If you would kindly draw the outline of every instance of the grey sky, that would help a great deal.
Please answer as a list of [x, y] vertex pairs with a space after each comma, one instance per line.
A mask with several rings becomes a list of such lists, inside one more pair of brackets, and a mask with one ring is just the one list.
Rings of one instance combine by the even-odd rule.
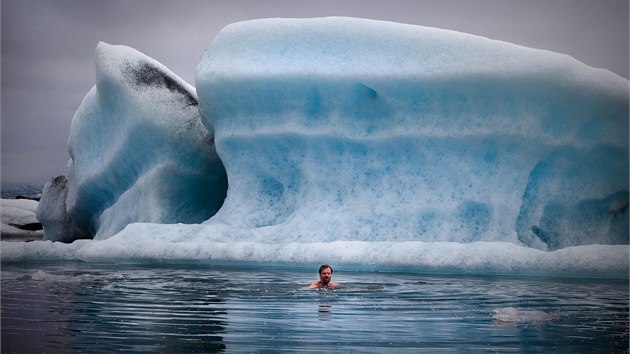
[[1, 0], [1, 169], [2, 183], [28, 183], [43, 184], [53, 176], [65, 173], [68, 159], [67, 142], [70, 124], [75, 111], [95, 81], [94, 66], [94, 50], [98, 41], [131, 46], [159, 61], [193, 85], [194, 71], [204, 52], [221, 28], [232, 22], [265, 17], [295, 17], [348, 16], [387, 20], [456, 30], [523, 45], [568, 54], [591, 66], [605, 68], [628, 79], [629, 25], [629, 6], [627, 0], [391, 0], [384, 1], [362, 0], [337, 1], [331, 0], [306, 1], [296, 0], [66, 0]]

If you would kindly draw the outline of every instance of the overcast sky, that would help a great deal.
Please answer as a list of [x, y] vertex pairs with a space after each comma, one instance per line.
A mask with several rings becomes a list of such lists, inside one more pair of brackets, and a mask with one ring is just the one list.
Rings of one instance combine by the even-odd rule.
[[194, 84], [194, 72], [205, 50], [219, 31], [229, 23], [262, 17], [296, 17], [349, 16], [385, 20], [457, 30], [523, 45], [568, 54], [591, 66], [605, 68], [628, 79], [629, 13], [628, 0], [386, 0], [381, 1], [285, 0], [125, 0], [1, 0], [1, 175], [3, 184], [20, 183], [43, 184], [54, 176], [65, 173], [68, 159], [67, 139], [72, 118], [83, 98], [95, 83], [94, 50], [98, 41], [131, 46], [162, 63], [189, 83]]

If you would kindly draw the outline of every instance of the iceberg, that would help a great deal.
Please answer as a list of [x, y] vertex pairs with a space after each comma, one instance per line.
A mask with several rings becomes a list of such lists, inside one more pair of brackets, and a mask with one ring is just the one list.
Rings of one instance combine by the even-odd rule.
[[261, 233], [274, 242], [319, 240], [404, 241], [445, 242], [505, 241], [545, 250], [588, 244], [628, 244], [628, 81], [604, 70], [593, 69], [567, 56], [450, 31], [359, 19], [324, 18], [285, 20], [270, 19], [232, 24], [220, 33], [199, 63], [196, 80], [202, 119], [215, 129], [217, 150], [231, 180], [225, 204], [211, 221]]
[[[225, 196], [227, 181], [224, 168], [214, 149], [214, 136], [200, 121], [195, 90], [160, 63], [129, 47], [99, 43], [96, 49], [96, 84], [84, 99], [73, 118], [69, 140], [70, 159], [65, 204], [68, 218], [80, 237], [70, 238], [106, 238], [117, 233], [130, 223], [137, 222], [170, 223], [197, 223], [207, 219], [219, 209]], [[54, 207], [42, 209], [40, 215], [57, 214]], [[61, 237], [44, 236], [48, 239], [61, 240]]]
[[71, 154], [65, 207], [72, 222], [99, 240], [65, 245], [2, 245], [2, 259], [54, 258], [99, 259], [181, 259], [284, 263], [318, 263], [323, 260], [361, 267], [382, 267], [483, 272], [628, 274], [628, 114], [628, 81], [606, 70], [592, 68], [568, 56], [447, 30], [361, 19], [332, 17], [309, 19], [262, 19], [231, 24], [222, 30], [205, 53], [196, 70], [196, 92], [160, 64], [130, 48], [100, 44], [97, 48], [97, 83], [74, 116], [69, 145]]

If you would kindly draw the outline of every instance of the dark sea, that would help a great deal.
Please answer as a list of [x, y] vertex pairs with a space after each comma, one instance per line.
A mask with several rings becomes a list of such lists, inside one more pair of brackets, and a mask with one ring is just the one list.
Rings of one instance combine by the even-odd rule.
[[70, 262], [3, 264], [1, 272], [1, 353], [261, 353], [291, 352], [298, 353], [458, 353], [628, 353], [629, 297], [628, 280], [548, 277], [486, 276], [396, 273], [336, 270], [333, 279], [343, 286], [335, 289], [305, 289], [307, 284], [317, 279], [317, 269], [290, 269], [285, 266], [229, 264], [126, 264]]

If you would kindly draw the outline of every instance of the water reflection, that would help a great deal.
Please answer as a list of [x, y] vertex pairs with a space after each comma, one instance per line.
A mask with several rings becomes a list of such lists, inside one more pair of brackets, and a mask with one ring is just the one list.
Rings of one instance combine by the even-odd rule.
[[[28, 269], [23, 265], [6, 267], [2, 266], [2, 353], [44, 352], [61, 353], [79, 352], [100, 353], [125, 352], [202, 353], [228, 351], [233, 352], [311, 352], [315, 349], [324, 352], [466, 352], [472, 350], [483, 352], [541, 352], [557, 350], [579, 352], [624, 352], [628, 347], [628, 281], [588, 281], [452, 276], [419, 277], [407, 274], [344, 274], [344, 288], [306, 291], [297, 285], [304, 277], [303, 272], [214, 269], [207, 267], [142, 267], [81, 265], [83, 270], [64, 265]], [[508, 326], [496, 326], [496, 320], [512, 324]], [[322, 323], [327, 329], [322, 341]]]
[[[121, 278], [98, 282], [87, 282], [77, 281], [77, 277], [60, 276], [50, 272], [47, 278], [35, 280], [23, 276], [11, 279], [3, 273], [2, 286], [2, 353], [43, 352], [162, 352], [183, 353], [218, 352], [226, 349], [222, 335], [225, 330], [226, 311], [220, 308], [224, 301], [216, 289], [218, 280], [211, 276], [200, 278], [182, 276], [181, 271], [175, 278], [166, 271], [150, 274], [127, 273]], [[91, 275], [100, 279], [106, 279], [106, 274]], [[33, 335], [45, 338], [43, 340], [31, 340]]]
[[318, 306], [319, 320], [325, 321], [329, 321], [331, 317], [332, 313], [332, 305], [322, 304]]
[[72, 341], [71, 321], [69, 305], [73, 300], [72, 295], [67, 295], [67, 301], [61, 299], [62, 294], [52, 288], [50, 292], [42, 283], [35, 287], [30, 284], [8, 284], [3, 277], [2, 288], [2, 324], [1, 353], [27, 353], [62, 352], [68, 350]]

